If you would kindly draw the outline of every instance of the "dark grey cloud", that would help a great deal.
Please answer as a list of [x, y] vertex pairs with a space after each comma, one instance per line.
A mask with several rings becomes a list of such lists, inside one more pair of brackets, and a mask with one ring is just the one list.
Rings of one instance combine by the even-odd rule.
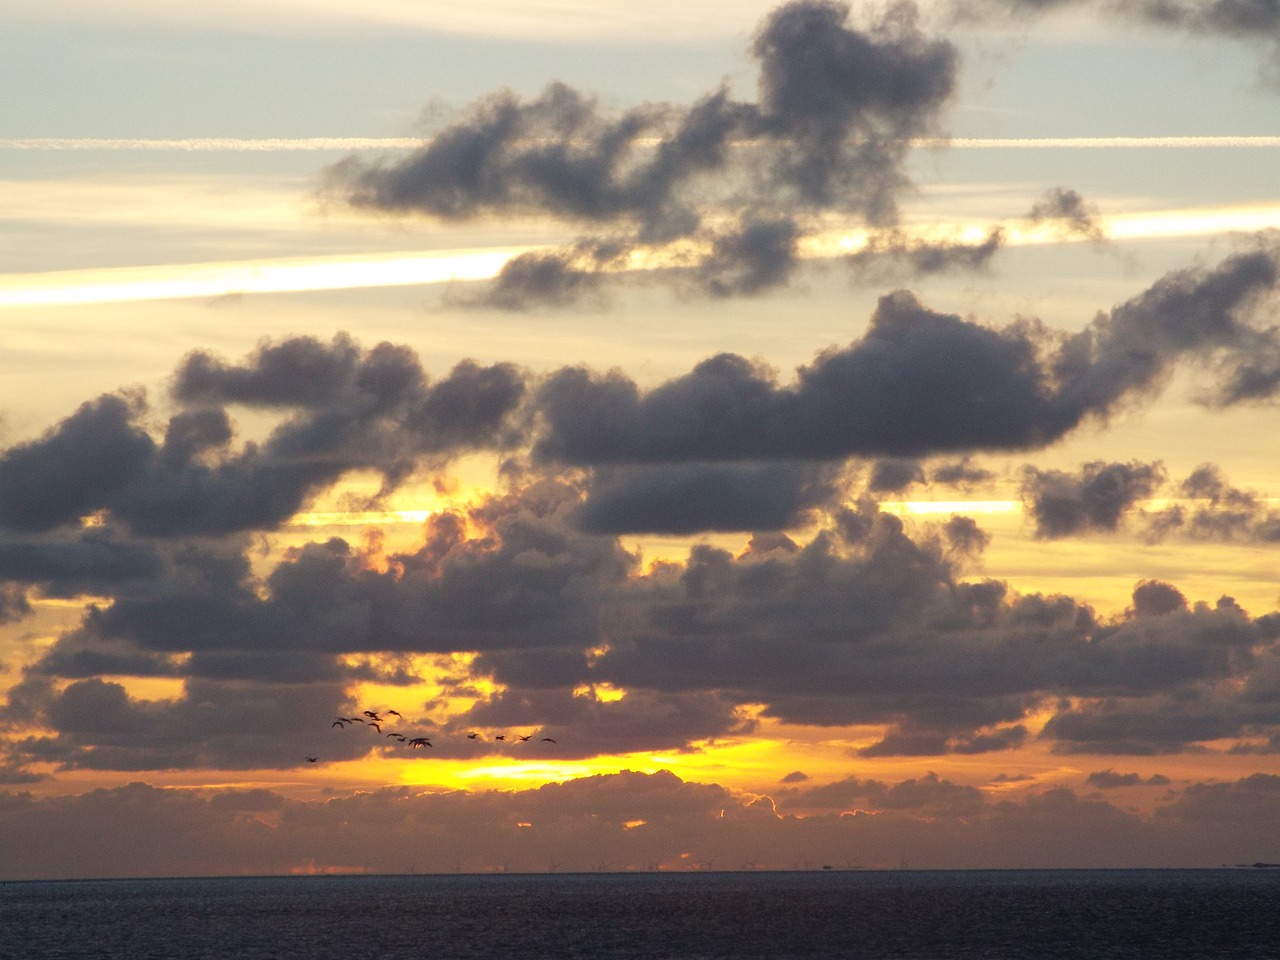
[[1195, 540], [1256, 542], [1269, 543], [1280, 541], [1280, 514], [1259, 495], [1233, 486], [1216, 464], [1202, 464], [1178, 485], [1178, 492], [1184, 501], [1169, 506], [1146, 517], [1145, 533], [1149, 539], [1158, 541], [1175, 534]]
[[868, 492], [872, 494], [891, 493], [901, 493], [913, 484], [921, 484], [925, 482], [925, 474], [923, 468], [917, 461], [888, 458], [875, 460], [867, 485]]
[[[355, 469], [379, 472], [388, 491], [419, 467], [477, 449], [501, 449], [523, 435], [515, 416], [526, 395], [526, 375], [511, 363], [483, 366], [464, 360], [443, 378], [431, 383], [409, 349], [384, 343], [365, 351], [343, 333], [327, 344], [306, 336], [263, 344], [239, 365], [199, 350], [185, 357], [172, 379], [172, 398], [186, 407], [171, 415], [160, 443], [148, 433], [148, 405], [139, 393], [105, 395], [87, 403], [36, 440], [12, 446], [0, 455], [0, 529], [15, 534], [42, 534], [70, 528], [100, 511], [113, 524], [138, 537], [224, 536], [248, 530], [273, 530], [301, 510], [314, 494]], [[90, 533], [40, 544], [14, 539], [0, 546], [0, 575], [32, 581], [79, 575], [82, 580], [124, 575], [128, 563], [140, 574], [147, 550]], [[277, 411], [280, 419], [264, 440], [236, 443], [228, 404]]]
[[962, 19], [1004, 17], [1009, 13], [1033, 16], [1061, 9], [1076, 9], [1094, 12], [1138, 25], [1180, 31], [1197, 38], [1223, 38], [1238, 41], [1261, 48], [1265, 58], [1262, 65], [1263, 75], [1273, 83], [1280, 82], [1280, 9], [1273, 0], [953, 0], [952, 7]]
[[580, 241], [571, 246], [547, 251], [536, 251], [518, 255], [505, 263], [493, 283], [476, 297], [460, 296], [462, 303], [474, 301], [510, 310], [516, 310], [539, 306], [564, 306], [578, 301], [601, 290], [603, 279], [602, 271], [612, 265], [623, 266], [631, 245], [614, 242], [602, 243]]
[[931, 469], [928, 477], [931, 483], [967, 489], [973, 489], [994, 480], [996, 476], [993, 472], [973, 464], [970, 457], [964, 457], [959, 460], [941, 463]]
[[[591, 694], [564, 689], [508, 691], [479, 702], [451, 725], [457, 732], [476, 728], [518, 730], [532, 738], [516, 745], [519, 757], [564, 759], [623, 754], [643, 750], [682, 750], [694, 741], [751, 733], [757, 724], [740, 716], [734, 703], [710, 691], [668, 693], [640, 691], [617, 700], [602, 700]], [[479, 667], [488, 668], [502, 654], [487, 656]], [[467, 741], [454, 738], [450, 747], [467, 746]], [[553, 745], [541, 741], [544, 736], [556, 741]]]
[[798, 243], [804, 232], [794, 218], [781, 216], [765, 218], [746, 218], [733, 230], [716, 233], [709, 238], [710, 251], [693, 267], [691, 281], [695, 289], [717, 297], [752, 295], [786, 285], [800, 266]]
[[1068, 234], [1078, 234], [1095, 241], [1105, 239], [1100, 219], [1100, 212], [1096, 206], [1088, 202], [1074, 189], [1055, 187], [1047, 191], [1032, 207], [1026, 218], [1033, 224], [1049, 224]]
[[1103, 419], [1120, 407], [1156, 393], [1179, 362], [1227, 366], [1275, 335], [1251, 322], [1277, 284], [1276, 251], [1269, 248], [1230, 256], [1215, 267], [1175, 271], [1075, 334], [1057, 337], [1038, 324], [1020, 320], [1001, 329], [933, 311], [903, 290], [881, 298], [864, 337], [845, 348], [830, 348], [798, 372], [794, 384], [780, 384], [774, 371], [732, 353], [710, 357], [685, 375], [644, 392], [621, 371], [601, 375], [572, 367], [551, 374], [538, 390], [535, 404], [543, 420], [534, 450], [541, 458], [583, 465], [613, 463], [674, 463], [687, 460], [840, 459], [852, 456], [916, 456], [961, 451], [1029, 449], [1048, 445], [1088, 418]]
[[[400, 873], [412, 866], [421, 873], [577, 871], [651, 869], [795, 869], [804, 864], [894, 868], [905, 858], [916, 868], [959, 868], [1192, 866], [1280, 859], [1273, 838], [1258, 827], [1276, 818], [1275, 778], [1260, 774], [1230, 783], [1191, 785], [1181, 797], [1145, 817], [1064, 789], [1028, 790], [996, 803], [969, 786], [928, 774], [897, 783], [852, 778], [806, 791], [818, 806], [798, 807], [786, 796], [778, 807], [757, 795], [738, 795], [718, 785], [685, 781], [664, 770], [648, 774], [628, 770], [507, 792], [384, 787], [353, 796], [300, 799], [257, 789], [223, 790], [160, 789], [139, 783], [62, 797], [0, 792], [0, 871], [14, 879], [138, 876], [275, 875], [309, 867]], [[1221, 942], [1207, 938], [1192, 944], [1209, 952]]]
[[[1272, 543], [1280, 539], [1280, 514], [1259, 494], [1233, 486], [1218, 465], [1206, 462], [1177, 484], [1168, 482], [1166, 471], [1161, 463], [1108, 463], [1097, 461], [1082, 465], [1079, 471], [1042, 470], [1030, 465], [1023, 467], [1021, 494], [1028, 513], [1034, 519], [1036, 536], [1046, 539], [1120, 530], [1127, 527], [1148, 542], [1159, 542], [1173, 536], [1199, 541]], [[1158, 508], [1144, 505], [1143, 500], [1157, 496], [1174, 501]]]
[[975, 242], [953, 241], [922, 241], [914, 239], [905, 231], [894, 229], [872, 231], [864, 247], [846, 257], [845, 261], [859, 278], [869, 282], [886, 283], [961, 270], [971, 271], [984, 269], [1005, 244], [1005, 235], [1001, 228], [991, 228], [983, 240]]
[[31, 606], [26, 590], [21, 584], [12, 582], [2, 582], [0, 586], [0, 623], [5, 623], [21, 619], [31, 613]]
[[845, 486], [842, 470], [829, 465], [787, 462], [758, 464], [697, 464], [603, 468], [596, 471], [578, 517], [585, 531], [602, 534], [647, 532], [684, 534], [711, 531], [777, 531], [803, 526], [816, 510], [833, 505]]
[[145, 400], [138, 394], [105, 395], [81, 405], [76, 412], [45, 433], [40, 439], [12, 446], [0, 455], [0, 528], [17, 532], [40, 532], [73, 523], [100, 509], [115, 492], [142, 478], [155, 455], [157, 445], [136, 422], [146, 410]]
[[92, 678], [73, 682], [41, 704], [41, 721], [54, 732], [18, 740], [14, 746], [31, 761], [57, 764], [60, 769], [126, 770], [287, 768], [305, 765], [305, 756], [323, 753], [328, 760], [354, 759], [369, 751], [369, 743], [347, 738], [324, 737], [318, 722], [314, 733], [306, 727], [306, 720], [331, 717], [347, 704], [341, 683], [278, 684], [253, 681], [221, 682], [190, 679], [180, 699], [143, 701], [133, 699], [119, 683]]
[[792, 0], [765, 17], [749, 49], [758, 67], [758, 100], [736, 102], [723, 87], [687, 106], [652, 103], [618, 112], [605, 111], [595, 98], [557, 81], [529, 101], [503, 90], [474, 103], [419, 150], [398, 160], [350, 157], [325, 172], [326, 191], [359, 210], [455, 220], [510, 214], [545, 214], [589, 229], [595, 234], [560, 249], [526, 255], [511, 262], [479, 301], [508, 308], [563, 302], [596, 292], [606, 270], [631, 249], [658, 252], [673, 241], [688, 237], [707, 246], [708, 253], [684, 257], [683, 286], [713, 296], [751, 295], [786, 283], [798, 267], [797, 241], [814, 227], [813, 213], [846, 212], [880, 228], [897, 222], [897, 197], [911, 184], [904, 169], [912, 138], [934, 132], [957, 81], [959, 55], [949, 41], [925, 37], [916, 26], [913, 4], [899, 3], [878, 18], [855, 26], [848, 4], [834, 0]]
[[[1179, 819], [1205, 827], [1211, 824], [1241, 824], [1257, 829], [1259, 825], [1271, 822], [1280, 814], [1280, 776], [1264, 773], [1256, 773], [1233, 782], [1215, 783], [1200, 783], [1191, 785], [1172, 803], [1158, 811], [1159, 815]], [[1255, 862], [1258, 857], [1251, 857], [1245, 862]]]
[[1094, 461], [1082, 466], [1077, 475], [1058, 470], [1039, 470], [1031, 466], [1023, 467], [1021, 494], [1027, 512], [1034, 521], [1036, 537], [1050, 539], [1092, 532], [1112, 532], [1119, 528], [1124, 517], [1137, 503], [1153, 496], [1166, 480], [1167, 475], [1161, 463], [1110, 463]]
[[1110, 769], [1090, 773], [1086, 781], [1088, 785], [1106, 789], [1111, 789], [1141, 786], [1167, 786], [1171, 784], [1171, 780], [1166, 776], [1159, 774], [1153, 774], [1145, 778], [1135, 772], [1122, 774]]
[[[19, 726], [37, 719], [54, 732], [21, 740], [17, 759], [134, 770], [211, 763], [210, 747], [189, 744], [203, 710], [225, 710], [217, 762], [244, 767], [299, 762], [253, 726], [265, 716], [239, 706], [251, 694], [326, 731], [343, 690], [356, 681], [410, 684], [409, 653], [474, 653], [473, 676], [495, 681], [501, 694], [473, 691], [476, 707], [458, 723], [508, 725], [549, 735], [576, 757], [597, 749], [671, 749], [740, 730], [753, 710], [789, 723], [816, 725], [879, 724], [887, 729], [867, 756], [971, 754], [1014, 749], [1028, 740], [1029, 718], [1061, 701], [1042, 735], [1054, 749], [1083, 754], [1147, 755], [1174, 752], [1221, 739], [1251, 750], [1280, 731], [1280, 620], [1251, 616], [1229, 600], [1192, 604], [1173, 584], [1139, 582], [1130, 610], [1108, 621], [1069, 597], [1016, 594], [1002, 581], [961, 579], [989, 538], [970, 517], [912, 529], [869, 504], [841, 511], [825, 504], [818, 534], [802, 545], [781, 532], [757, 534], [738, 555], [706, 544], [646, 569], [611, 536], [586, 532], [580, 519], [594, 480], [586, 474], [574, 482], [534, 478], [461, 514], [433, 516], [419, 545], [391, 552], [334, 539], [297, 546], [267, 568], [250, 560], [248, 540], [173, 544], [156, 574], [112, 583], [110, 604], [88, 609], [81, 625], [60, 635], [10, 691], [6, 715]], [[112, 677], [180, 678], [187, 691], [170, 701], [133, 700]], [[621, 700], [597, 700], [581, 691], [601, 686], [628, 691]]]

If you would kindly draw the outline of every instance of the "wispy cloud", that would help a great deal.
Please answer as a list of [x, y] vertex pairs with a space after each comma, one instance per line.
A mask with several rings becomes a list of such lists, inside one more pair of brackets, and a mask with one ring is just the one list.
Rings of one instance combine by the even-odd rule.
[[503, 248], [497, 249], [277, 259], [61, 271], [0, 276], [0, 307], [31, 307], [191, 298], [208, 298], [253, 293], [295, 292], [441, 283], [489, 279], [497, 275], [503, 264], [531, 248]]
[[[544, 246], [500, 247], [281, 258], [58, 271], [0, 275], [0, 309], [190, 298], [207, 298], [241, 294], [295, 292], [435, 284], [492, 280], [516, 257], [552, 250]], [[1115, 242], [1253, 232], [1280, 228], [1280, 203], [1266, 205], [1199, 208], [1135, 212], [1099, 218], [1101, 232]], [[901, 232], [908, 242], [926, 245], [971, 243], [995, 229], [1001, 231], [1004, 246], [1012, 247], [1087, 241], [1086, 236], [1061, 232], [1047, 225], [1012, 219], [1006, 223], [930, 224], [904, 227]], [[863, 228], [831, 229], [808, 237], [796, 247], [799, 259], [811, 261], [852, 255], [866, 246], [869, 236]], [[651, 256], [634, 255], [617, 261], [608, 268], [615, 272], [641, 272], [679, 265]]]

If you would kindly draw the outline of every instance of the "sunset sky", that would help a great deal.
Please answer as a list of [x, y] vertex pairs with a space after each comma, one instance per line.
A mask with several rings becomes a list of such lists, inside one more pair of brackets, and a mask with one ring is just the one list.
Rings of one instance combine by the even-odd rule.
[[0, 377], [0, 878], [279, 873], [1199, 865], [1280, 860], [1280, 487], [1274, 479], [1280, 423], [1280, 11], [1268, 0], [613, 1], [239, 0], [0, 0]]

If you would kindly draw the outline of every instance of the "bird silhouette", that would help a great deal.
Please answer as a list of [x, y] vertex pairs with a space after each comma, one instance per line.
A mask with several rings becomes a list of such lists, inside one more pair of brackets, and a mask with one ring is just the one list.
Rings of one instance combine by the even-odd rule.
[[403, 719], [402, 715], [397, 711], [393, 709], [390, 709], [386, 711], [389, 715], [393, 715], [402, 719]]
[[318, 757], [308, 756], [304, 758], [310, 763], [314, 763], [318, 761]]
[[542, 738], [541, 742], [557, 743], [557, 741], [551, 738]]

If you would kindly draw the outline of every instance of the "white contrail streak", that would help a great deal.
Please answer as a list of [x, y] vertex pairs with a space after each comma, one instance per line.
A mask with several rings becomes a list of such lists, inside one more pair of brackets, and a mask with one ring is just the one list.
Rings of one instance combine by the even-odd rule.
[[[173, 139], [121, 138], [0, 138], [0, 150], [53, 151], [274, 152], [379, 149], [413, 149], [429, 145], [430, 138], [406, 137], [310, 137], [306, 138], [195, 138]], [[1160, 136], [1153, 137], [971, 138], [932, 138], [916, 140], [915, 145], [923, 147], [961, 149], [1023, 149], [1280, 148], [1280, 136]], [[637, 141], [642, 144], [657, 145], [660, 141], [654, 137]], [[748, 146], [751, 142], [745, 141], [737, 145]]]

